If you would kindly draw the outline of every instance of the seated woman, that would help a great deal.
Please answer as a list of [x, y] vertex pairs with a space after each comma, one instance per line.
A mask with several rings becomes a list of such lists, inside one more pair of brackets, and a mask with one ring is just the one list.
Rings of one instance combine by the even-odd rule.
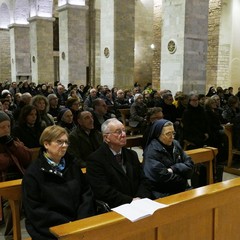
[[66, 108], [69, 108], [71, 111], [73, 115], [73, 121], [76, 126], [78, 123], [77, 119], [78, 117], [78, 113], [79, 113], [81, 109], [80, 105], [81, 107], [81, 104], [79, 100], [80, 99], [74, 98], [70, 97], [72, 98], [68, 98], [66, 102]]
[[[10, 131], [11, 127], [10, 117], [4, 112], [0, 110], [0, 182], [13, 180], [22, 178], [25, 171], [28, 166], [31, 162], [31, 153], [29, 149], [24, 146], [24, 144], [17, 139], [14, 139], [11, 135]], [[5, 227], [4, 234], [7, 239], [12, 239], [12, 218], [11, 211], [9, 205], [7, 201], [3, 199], [3, 207]]]
[[43, 130], [40, 123], [39, 118], [39, 114], [35, 106], [31, 105], [25, 105], [21, 110], [18, 123], [13, 129], [12, 134], [24, 143], [26, 147], [33, 148], [40, 147], [39, 140], [41, 134]]
[[54, 118], [48, 112], [49, 108], [49, 104], [48, 100], [45, 96], [41, 95], [35, 95], [31, 100], [31, 105], [35, 106], [38, 112], [39, 112], [40, 118], [41, 127], [46, 128], [44, 127], [50, 126], [55, 124], [54, 122]]
[[26, 228], [33, 240], [43, 240], [58, 239], [50, 233], [49, 228], [53, 226], [61, 224], [91, 216], [95, 213], [94, 208], [92, 192], [87, 182], [76, 161], [66, 153], [68, 146], [68, 134], [66, 130], [60, 126], [54, 125], [46, 128], [43, 132], [40, 138], [40, 143], [42, 146], [42, 150], [39, 158], [35, 160], [29, 168], [24, 177], [22, 182], [23, 188], [23, 202], [26, 218]]
[[57, 125], [58, 125], [66, 129], [69, 134], [76, 126], [74, 122], [73, 121], [73, 115], [70, 109], [66, 108], [62, 108], [64, 109], [61, 109], [58, 115], [57, 120]]
[[143, 154], [144, 158], [143, 166], [146, 177], [151, 181], [153, 189], [153, 193], [156, 198], [162, 197], [181, 192], [187, 190], [189, 187], [187, 180], [191, 178], [193, 171], [194, 164], [190, 157], [183, 151], [180, 145], [174, 138], [175, 133], [174, 130], [173, 123], [165, 119], [161, 119], [154, 122], [154, 123], [150, 131], [146, 147]]
[[142, 133], [145, 128], [147, 124], [146, 116], [147, 112], [147, 106], [143, 101], [143, 95], [138, 93], [134, 95], [134, 102], [131, 106], [130, 109], [130, 113], [129, 126], [134, 127], [139, 127], [142, 129]]
[[228, 157], [228, 140], [221, 123], [220, 117], [217, 110], [217, 101], [213, 98], [208, 98], [205, 102], [205, 110], [208, 126], [209, 124], [209, 134], [208, 145], [214, 147], [218, 148], [218, 153], [216, 157], [216, 163], [215, 170], [216, 168], [214, 179], [217, 183], [218, 182], [222, 181], [224, 166]]

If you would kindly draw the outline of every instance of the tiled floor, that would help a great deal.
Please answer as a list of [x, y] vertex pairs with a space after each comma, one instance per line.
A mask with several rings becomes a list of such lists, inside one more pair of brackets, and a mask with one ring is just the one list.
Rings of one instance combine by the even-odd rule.
[[[24, 219], [21, 222], [22, 239], [26, 239], [25, 238], [29, 237], [29, 236], [25, 228]], [[239, 177], [239, 176], [227, 173], [224, 172], [223, 177], [223, 181], [232, 179], [234, 178]], [[138, 148], [133, 148], [133, 150], [134, 150], [138, 153], [139, 159], [142, 159], [142, 150]], [[4, 239], [3, 234], [3, 226], [0, 226], [0, 240], [3, 240]]]

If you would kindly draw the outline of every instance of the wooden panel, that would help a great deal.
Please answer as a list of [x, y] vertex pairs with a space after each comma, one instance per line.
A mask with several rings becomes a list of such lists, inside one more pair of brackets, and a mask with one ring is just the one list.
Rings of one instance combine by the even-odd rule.
[[[195, 215], [184, 218], [177, 221], [174, 221], [174, 214], [172, 217], [172, 223], [165, 225], [159, 227], [159, 239], [164, 240], [183, 240], [190, 239], [192, 240], [197, 239], [212, 240], [212, 232], [213, 212], [208, 210], [198, 214], [197, 218], [197, 220]], [[194, 223], [197, 221], [197, 224]]]
[[21, 186], [21, 179], [17, 180], [3, 182], [0, 182], [0, 196], [1, 196], [6, 199], [8, 199], [10, 205], [13, 218], [13, 234], [14, 240], [21, 240], [21, 236], [20, 217], [20, 204], [22, 191]]
[[[55, 233], [58, 238], [62, 239], [107, 240], [117, 239], [118, 240], [128, 240], [136, 239], [147, 240], [151, 239], [158, 240], [162, 239], [167, 240], [184, 240], [188, 239], [199, 240], [213, 240], [226, 239], [239, 240], [238, 227], [238, 217], [240, 213], [240, 207], [235, 207], [240, 199], [240, 179], [234, 179], [224, 182], [210, 185], [157, 200], [159, 202], [169, 204], [168, 207], [157, 210], [152, 216], [133, 223], [116, 213], [112, 212], [58, 226], [51, 228], [51, 231]], [[228, 207], [232, 202], [232, 198], [234, 203], [232, 207]]]

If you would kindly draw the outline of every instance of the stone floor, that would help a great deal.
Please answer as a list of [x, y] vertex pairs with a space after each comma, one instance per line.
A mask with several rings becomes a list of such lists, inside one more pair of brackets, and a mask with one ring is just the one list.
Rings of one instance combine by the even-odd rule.
[[[21, 222], [22, 239], [24, 240], [25, 238], [29, 237], [29, 236], [25, 228], [24, 219]], [[224, 172], [223, 177], [223, 181], [229, 180], [234, 178], [239, 177], [239, 176], [231, 174]], [[139, 159], [142, 159], [142, 150], [138, 148], [133, 148], [133, 150], [134, 150], [138, 153]], [[1, 225], [0, 228], [0, 240], [4, 240], [3, 233], [3, 225]]]

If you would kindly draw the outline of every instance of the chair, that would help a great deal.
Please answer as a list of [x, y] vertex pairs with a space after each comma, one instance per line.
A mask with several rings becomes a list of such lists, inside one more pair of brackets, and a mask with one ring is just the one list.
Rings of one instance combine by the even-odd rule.
[[141, 128], [135, 127], [133, 127], [129, 126], [130, 110], [130, 108], [126, 108], [128, 109], [117, 109], [120, 111], [123, 125], [125, 126], [126, 132], [127, 134], [130, 133], [130, 135], [134, 135], [135, 133], [139, 133], [140, 129]]

